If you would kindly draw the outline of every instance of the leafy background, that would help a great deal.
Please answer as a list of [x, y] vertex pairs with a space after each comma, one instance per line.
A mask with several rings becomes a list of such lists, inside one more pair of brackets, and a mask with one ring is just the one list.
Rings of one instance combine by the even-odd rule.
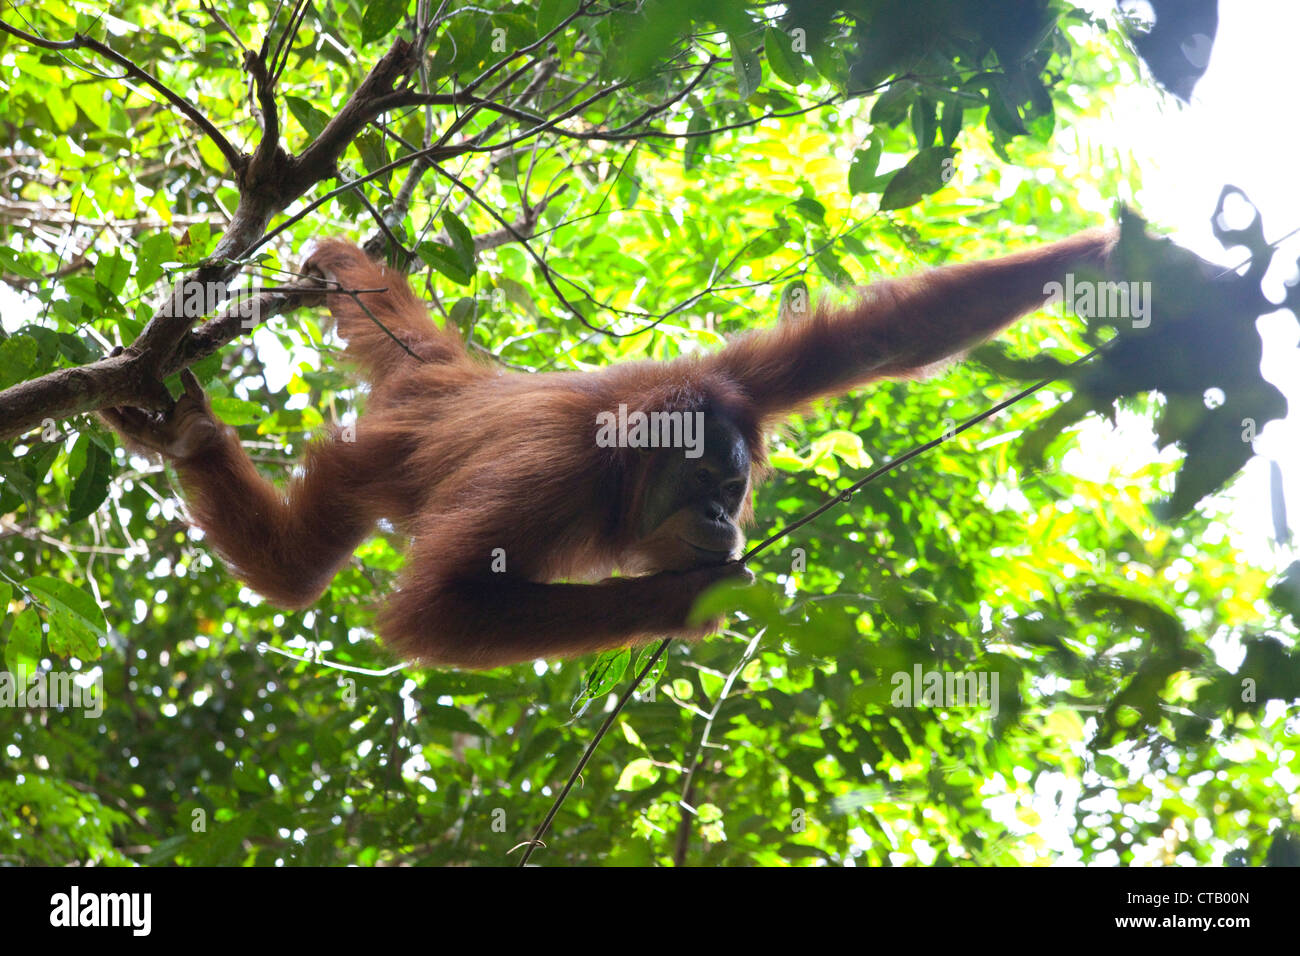
[[[1170, 522], [1151, 513], [1175, 491], [1177, 455], [1085, 478], [1071, 460], [1102, 411], [1155, 419], [1170, 407], [1163, 387], [1103, 354], [1109, 390], [1060, 382], [894, 472], [755, 560], [760, 585], [729, 600], [730, 630], [702, 644], [675, 646], [602, 743], [533, 862], [577, 865], [1288, 863], [1296, 810], [1297, 588], [1249, 566], [1205, 494], [1231, 478], [1241, 448], [1200, 447], [1221, 469]], [[720, 5], [706, 14], [680, 3], [594, 7], [548, 2], [447, 4], [431, 30], [422, 88], [448, 91], [573, 17], [495, 97], [557, 124], [450, 105], [394, 111], [359, 135], [312, 199], [443, 135], [472, 147], [417, 176], [401, 167], [327, 201], [286, 228], [247, 264], [252, 279], [283, 285], [313, 236], [375, 237], [374, 213], [388, 213], [435, 314], [496, 360], [525, 369], [593, 368], [629, 358], [669, 358], [774, 319], [781, 298], [805, 284], [817, 295], [935, 264], [991, 256], [1096, 224], [1139, 193], [1140, 171], [1117, 143], [1089, 140], [1109, 92], [1143, 81], [1126, 25], [1055, 2]], [[103, 716], [50, 707], [0, 708], [0, 861], [57, 864], [504, 864], [514, 860], [606, 711], [627, 660], [537, 663], [486, 673], [397, 670], [368, 625], [401, 560], [397, 535], [377, 533], [310, 611], [287, 614], [265, 604], [225, 573], [186, 525], [172, 476], [158, 463], [127, 455], [91, 415], [75, 415], [0, 447], [0, 628], [6, 667], [103, 674]], [[241, 194], [223, 152], [148, 87], [87, 50], [52, 50], [0, 32], [0, 271], [5, 283], [0, 387], [90, 362], [136, 338], [155, 308], [161, 284], [209, 256]], [[197, 2], [5, 6], [4, 23], [50, 40], [98, 37], [202, 110], [243, 151], [260, 139], [241, 51], [288, 35], [279, 85], [281, 136], [290, 153], [313, 141], [396, 37], [413, 38], [435, 11], [423, 2], [336, 3], [321, 9], [258, 3], [213, 17]], [[924, 382], [891, 383], [820, 405], [776, 438], [774, 479], [759, 497], [755, 541], [810, 510], [845, 483], [1015, 392], [1030, 359], [1072, 360], [1109, 332], [1048, 311], [967, 363]], [[365, 400], [343, 371], [321, 315], [302, 309], [270, 320], [194, 368], [268, 476], [282, 477], [326, 421], [349, 421]], [[981, 707], [894, 707], [891, 675], [924, 671], [998, 673], [998, 714]], [[541, 208], [527, 241], [472, 248], [525, 206]], [[1162, 437], [1192, 455], [1197, 421], [1165, 415]], [[1212, 362], [1200, 361], [1185, 391], [1217, 386]]]

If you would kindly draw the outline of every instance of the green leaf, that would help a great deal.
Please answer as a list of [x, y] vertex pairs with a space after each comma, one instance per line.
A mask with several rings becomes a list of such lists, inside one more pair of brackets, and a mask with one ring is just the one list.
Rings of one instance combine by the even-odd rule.
[[634, 746], [642, 750], [646, 749], [645, 745], [633, 727], [624, 720], [620, 720], [619, 724], [626, 740]]
[[992, 127], [1007, 137], [1026, 135], [1027, 131], [1023, 123], [1019, 110], [1009, 94], [1005, 83], [998, 82], [990, 86], [988, 93], [988, 119]]
[[825, 225], [825, 217], [826, 209], [824, 205], [816, 200], [806, 196], [792, 202], [791, 205], [808, 221], [820, 225]]
[[24, 473], [28, 476], [35, 485], [42, 484], [47, 478], [51, 467], [62, 447], [61, 435], [50, 441], [41, 443], [31, 449], [22, 459]]
[[477, 317], [478, 302], [475, 298], [468, 296], [463, 296], [454, 303], [448, 311], [449, 323], [464, 331], [467, 337]]
[[493, 734], [458, 707], [447, 705], [424, 706], [420, 714], [421, 721], [433, 726], [456, 732], [487, 738], [491, 738]]
[[847, 250], [849, 254], [859, 259], [869, 257], [869, 252], [866, 246], [855, 236], [849, 233], [844, 233], [839, 238], [839, 243]]
[[[647, 693], [654, 687], [666, 669], [667, 663], [667, 655], [665, 652], [646, 675], [638, 689], [640, 693]], [[633, 678], [640, 674], [642, 670], [654, 655], [659, 645], [655, 642], [647, 645], [641, 649], [631, 670]]]
[[614, 789], [621, 791], [631, 791], [643, 789], [658, 781], [660, 774], [660, 770], [650, 758], [642, 757], [633, 760], [625, 766]]
[[851, 285], [853, 281], [851, 274], [847, 271], [829, 247], [819, 250], [816, 256], [815, 261], [820, 271], [834, 284], [841, 287]]
[[944, 146], [952, 146], [962, 129], [963, 105], [959, 99], [953, 98], [943, 103], [939, 127], [941, 140]]
[[697, 134], [686, 138], [684, 148], [684, 170], [689, 171], [696, 169], [699, 165], [701, 156], [707, 149], [712, 136], [702, 134], [711, 128], [711, 120], [702, 106], [695, 109], [688, 124], [687, 133]]
[[932, 147], [921, 151], [893, 176], [883, 194], [879, 207], [882, 211], [903, 208], [914, 204], [926, 196], [941, 189], [951, 177], [951, 161], [956, 151], [949, 147]]
[[448, 210], [443, 214], [442, 221], [454, 249], [464, 270], [471, 275], [475, 272], [475, 255], [473, 235], [467, 226], [452, 211]]
[[849, 71], [846, 57], [844, 51], [829, 43], [818, 42], [813, 44], [809, 52], [814, 66], [820, 75], [831, 84], [842, 88], [847, 80]]
[[536, 7], [536, 28], [539, 34], [547, 33], [558, 24], [563, 17], [567, 16], [576, 9], [579, 0], [540, 0]]
[[783, 81], [791, 86], [797, 86], [802, 83], [805, 75], [805, 64], [803, 58], [793, 51], [793, 43], [791, 37], [785, 32], [769, 26], [764, 33], [764, 51], [773, 72]]
[[877, 179], [876, 173], [883, 148], [882, 140], [873, 136], [867, 148], [856, 151], [848, 175], [848, 185], [851, 195], [876, 191], [872, 188]]
[[368, 43], [385, 36], [394, 28], [406, 13], [408, 0], [375, 0], [368, 4], [363, 14], [361, 23], [363, 43]]
[[260, 404], [227, 396], [212, 396], [210, 400], [213, 411], [225, 423], [232, 426], [240, 426], [262, 421], [268, 413]]
[[916, 90], [912, 82], [898, 81], [891, 85], [874, 103], [870, 115], [870, 121], [873, 126], [895, 126], [906, 117]]
[[160, 280], [166, 271], [161, 263], [173, 261], [176, 252], [174, 239], [167, 232], [158, 232], [147, 235], [141, 240], [136, 262], [136, 287], [142, 292], [147, 292]]
[[588, 671], [582, 692], [574, 702], [574, 706], [608, 693], [614, 689], [627, 671], [631, 657], [629, 649], [623, 648], [602, 653]]
[[9, 632], [4, 649], [5, 668], [15, 676], [15, 680], [25, 682], [38, 666], [41, 655], [42, 636], [40, 618], [34, 606], [28, 606], [17, 615]]
[[[386, 142], [382, 134], [374, 130], [368, 130], [356, 138], [355, 143], [362, 158], [363, 165], [367, 173], [372, 174], [388, 165], [391, 161]], [[388, 176], [381, 176], [372, 182], [382, 188], [388, 189]]]
[[39, 370], [34, 367], [38, 352], [38, 344], [35, 339], [25, 335], [15, 335], [0, 342], [0, 389], [32, 377]]
[[28, 255], [19, 255], [8, 248], [0, 247], [0, 270], [18, 275], [24, 278], [36, 280], [44, 280], [44, 274], [41, 270], [33, 266], [31, 262], [32, 256]]
[[69, 495], [66, 522], [71, 525], [82, 520], [95, 511], [106, 498], [112, 469], [112, 461], [108, 453], [85, 434], [78, 439], [77, 446], [85, 443], [84, 464], [77, 475]]
[[416, 251], [423, 261], [459, 285], [470, 285], [473, 275], [465, 268], [461, 254], [450, 246], [431, 240], [420, 243]]
[[242, 763], [233, 768], [231, 778], [237, 789], [251, 794], [258, 795], [268, 792], [270, 788], [265, 771], [259, 766]]
[[912, 126], [918, 149], [922, 149], [932, 146], [938, 126], [936, 115], [936, 102], [931, 98], [924, 96], [919, 96], [913, 103], [911, 109]]
[[285, 96], [285, 102], [294, 117], [306, 131], [311, 139], [315, 140], [323, 132], [331, 117], [303, 98], [294, 96]]
[[184, 847], [189, 838], [188, 832], [183, 834], [166, 838], [157, 842], [146, 856], [142, 858], [141, 862], [147, 865], [159, 865], [171, 861]]
[[825, 432], [813, 441], [810, 448], [810, 456], [815, 460], [827, 455], [832, 455], [842, 460], [851, 467], [861, 469], [870, 468], [873, 459], [865, 451], [861, 435], [857, 433], [840, 429]]
[[636, 172], [636, 155], [633, 151], [619, 172], [615, 187], [619, 202], [624, 208], [632, 208], [636, 203], [641, 191], [641, 184]]
[[100, 257], [96, 262], [94, 271], [96, 280], [109, 289], [114, 297], [120, 295], [130, 277], [131, 269], [130, 263], [118, 253], [114, 252]]
[[1269, 593], [1268, 598], [1276, 607], [1285, 613], [1291, 615], [1294, 621], [1300, 622], [1300, 560], [1289, 565], [1281, 578]]
[[83, 660], [94, 660], [100, 657], [99, 639], [105, 635], [105, 619], [103, 611], [92, 596], [69, 583], [49, 576], [35, 576], [22, 583], [45, 607], [48, 613], [48, 640], [50, 652], [55, 655], [79, 658]]
[[762, 79], [761, 62], [756, 52], [735, 35], [728, 35], [732, 57], [733, 70], [737, 79], [739, 98], [743, 101], [749, 99], [760, 86]]

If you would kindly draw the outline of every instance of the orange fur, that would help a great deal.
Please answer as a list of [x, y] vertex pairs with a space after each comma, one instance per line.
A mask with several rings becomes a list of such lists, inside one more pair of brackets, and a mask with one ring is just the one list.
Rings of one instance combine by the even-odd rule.
[[[553, 583], [560, 579], [596, 580], [613, 572], [632, 545], [643, 493], [644, 459], [634, 450], [596, 447], [596, 415], [626, 403], [630, 409], [722, 413], [741, 431], [761, 471], [765, 431], [793, 409], [883, 376], [907, 376], [969, 348], [1044, 301], [1043, 286], [1073, 269], [1103, 267], [1115, 233], [1098, 229], [1042, 248], [987, 262], [953, 266], [872, 286], [845, 306], [819, 308], [807, 319], [744, 335], [717, 354], [662, 363], [634, 362], [591, 373], [528, 374], [504, 371], [469, 357], [457, 336], [434, 325], [402, 275], [372, 261], [353, 245], [335, 240], [324, 242], [308, 263], [345, 289], [383, 292], [329, 293], [327, 303], [372, 394], [351, 442], [336, 433], [310, 449], [302, 472], [283, 494], [259, 476], [230, 429], [196, 455], [176, 463], [196, 521], [235, 572], [274, 602], [299, 608], [313, 602], [380, 517], [389, 519], [413, 540], [405, 568], [379, 617], [379, 629], [394, 651], [422, 663], [484, 667], [547, 656], [585, 653], [666, 634], [699, 634], [685, 624], [691, 605], [704, 587], [735, 572], [734, 566], [716, 566], [590, 583]], [[493, 572], [496, 553], [505, 555], [506, 573]]]

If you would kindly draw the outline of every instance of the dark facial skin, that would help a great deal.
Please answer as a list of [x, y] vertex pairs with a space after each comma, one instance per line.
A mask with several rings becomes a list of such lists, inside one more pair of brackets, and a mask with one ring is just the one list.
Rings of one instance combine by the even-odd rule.
[[703, 453], [697, 458], [687, 458], [685, 449], [664, 449], [648, 464], [651, 470], [637, 526], [638, 544], [635, 549], [645, 565], [660, 570], [724, 563], [736, 555], [744, 541], [736, 520], [749, 491], [750, 453], [742, 434], [726, 417], [709, 414], [704, 422]]

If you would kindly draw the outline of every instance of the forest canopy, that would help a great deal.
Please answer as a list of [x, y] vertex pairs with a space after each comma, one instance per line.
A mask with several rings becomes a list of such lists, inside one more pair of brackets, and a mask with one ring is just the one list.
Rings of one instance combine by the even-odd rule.
[[[1298, 579], [1251, 565], [1216, 497], [1253, 454], [1251, 439], [1287, 405], [1259, 372], [1260, 277], [1272, 254], [1259, 219], [1216, 234], [1251, 257], [1248, 269], [1226, 275], [1164, 240], [1140, 218], [1141, 171], [1104, 118], [1115, 91], [1140, 86], [1186, 96], [1198, 73], [1168, 65], [1184, 35], [1054, 0], [739, 3], [269, 2], [225, 9], [200, 1], [55, 2], [0, 9], [0, 689], [0, 862], [53, 864], [511, 864], [648, 650], [474, 672], [402, 667], [373, 635], [374, 602], [392, 586], [405, 542], [389, 527], [367, 540], [312, 608], [283, 612], [240, 585], [189, 527], [169, 468], [125, 449], [94, 413], [120, 405], [165, 408], [189, 368], [266, 475], [281, 482], [323, 428], [352, 424], [365, 401], [299, 268], [314, 239], [345, 236], [407, 273], [437, 320], [487, 361], [538, 374], [707, 351], [732, 333], [772, 324], [792, 299], [836, 297], [857, 284], [1033, 246], [1123, 216], [1125, 273], [1152, 290], [1148, 325], [1048, 308], [934, 378], [878, 385], [816, 406], [776, 437], [751, 544], [802, 518], [874, 469], [936, 438], [944, 439], [754, 557], [755, 587], [725, 596], [729, 629], [704, 643], [675, 643], [616, 718], [531, 861], [549, 865], [1261, 864], [1295, 861]], [[1104, 450], [1118, 427], [1149, 430], [1152, 453], [1137, 461]], [[1051, 383], [965, 430], [957, 427], [1042, 379]], [[193, 285], [230, 296], [185, 304], [173, 291]], [[1224, 203], [1249, 201], [1225, 183]]]

